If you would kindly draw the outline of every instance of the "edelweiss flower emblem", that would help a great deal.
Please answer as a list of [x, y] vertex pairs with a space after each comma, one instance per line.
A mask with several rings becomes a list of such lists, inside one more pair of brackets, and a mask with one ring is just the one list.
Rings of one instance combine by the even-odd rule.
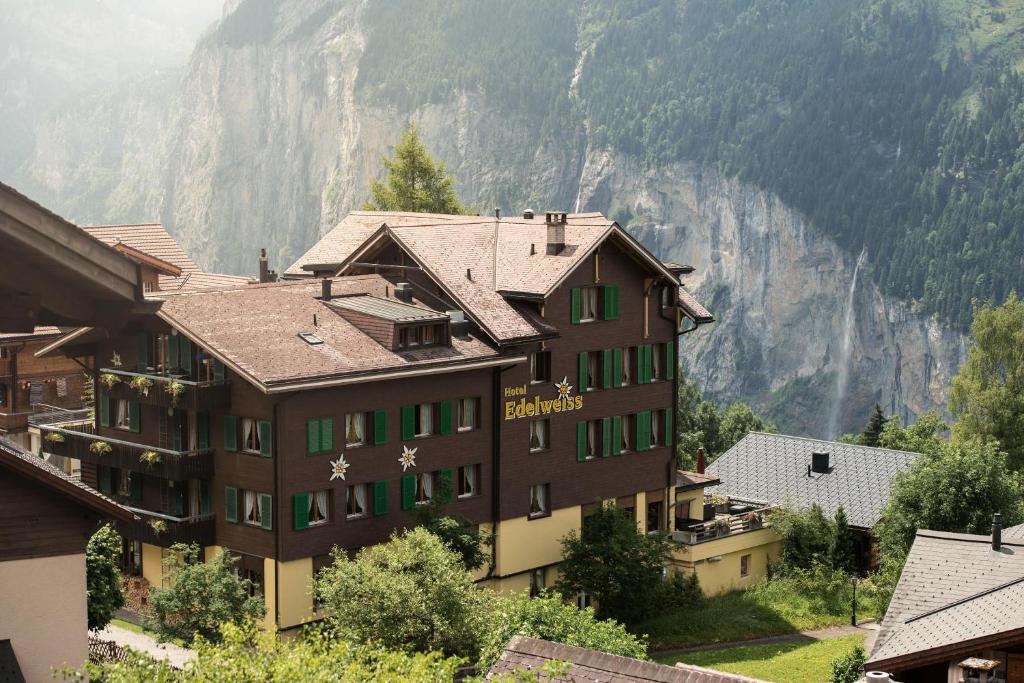
[[111, 363], [112, 367], [118, 368], [122, 366], [121, 356], [116, 352], [114, 352], [111, 359]]
[[573, 388], [567, 381], [567, 377], [563, 377], [563, 381], [553, 384], [558, 391], [559, 398], [567, 398], [570, 394]]
[[345, 461], [343, 453], [336, 461], [330, 461], [332, 469], [332, 473], [329, 480], [333, 480], [338, 478], [345, 480], [346, 471], [351, 465]]
[[401, 456], [398, 460], [402, 466], [403, 472], [404, 472], [410, 467], [415, 467], [415, 454], [418, 448], [411, 449], [407, 446], [403, 446], [403, 452]]

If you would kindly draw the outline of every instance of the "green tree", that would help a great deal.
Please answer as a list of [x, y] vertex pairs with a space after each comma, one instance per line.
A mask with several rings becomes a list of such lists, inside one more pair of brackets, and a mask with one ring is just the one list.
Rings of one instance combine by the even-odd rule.
[[807, 508], [797, 509], [784, 508], [775, 511], [771, 517], [772, 529], [782, 537], [783, 545], [781, 561], [783, 569], [792, 568], [808, 569], [816, 563], [826, 563], [835, 538], [835, 528], [833, 523], [826, 518], [820, 506], [815, 504]]
[[855, 683], [861, 679], [861, 668], [867, 660], [866, 654], [862, 647], [857, 646], [850, 652], [835, 658], [831, 664], [831, 671], [829, 683]]
[[953, 435], [964, 438], [996, 439], [1007, 456], [1010, 469], [1019, 470], [1024, 466], [1024, 350], [1024, 303], [1012, 292], [1002, 306], [986, 306], [976, 310], [971, 328], [972, 339], [966, 361], [953, 381], [950, 396], [950, 407], [957, 418]]
[[850, 529], [847, 515], [843, 507], [838, 506], [834, 520], [834, 533], [829, 551], [830, 564], [833, 568], [852, 576], [856, 570], [856, 561], [854, 539]]
[[466, 519], [445, 514], [445, 505], [442, 500], [452, 500], [452, 487], [450, 481], [444, 481], [437, 485], [437, 492], [426, 505], [419, 506], [416, 511], [416, 524], [438, 537], [450, 550], [459, 555], [465, 568], [470, 571], [478, 569], [488, 560], [487, 548], [493, 543], [493, 537], [488, 534], [481, 534], [477, 526]]
[[426, 213], [461, 214], [465, 212], [454, 192], [452, 179], [446, 172], [444, 164], [434, 160], [420, 140], [418, 131], [414, 125], [410, 125], [403, 132], [393, 158], [382, 160], [388, 175], [386, 181], [374, 180], [371, 185], [372, 199], [364, 205], [364, 210], [422, 212]]
[[901, 426], [899, 418], [895, 416], [889, 417], [879, 438], [879, 445], [884, 448], [920, 453], [934, 454], [940, 450], [945, 442], [939, 435], [948, 431], [948, 426], [936, 412], [929, 412], [924, 414], [912, 425], [905, 428]]
[[415, 651], [438, 651], [450, 656], [475, 658], [494, 594], [475, 584], [463, 565], [461, 556], [449, 549], [438, 537], [421, 528], [417, 528], [400, 535], [396, 532], [389, 542], [361, 549], [355, 559], [349, 559], [342, 549], [335, 549], [332, 564], [321, 571], [315, 582], [315, 590], [330, 610], [329, 623], [345, 638], [359, 642], [375, 642], [387, 648]]
[[88, 411], [88, 415], [90, 420], [94, 419], [95, 403], [95, 389], [94, 378], [90, 372], [84, 370], [83, 375], [83, 381], [81, 397], [82, 407]]
[[1016, 524], [1021, 518], [1022, 490], [1020, 476], [1008, 469], [1005, 455], [1000, 452], [994, 443], [972, 440], [942, 443], [938, 449], [919, 458], [909, 470], [897, 474], [892, 485], [889, 501], [875, 532], [883, 555], [902, 559], [909, 550], [918, 529], [983, 534], [990, 532], [993, 513], [1000, 512], [1006, 524]]
[[671, 552], [667, 536], [660, 534], [649, 536], [638, 531], [635, 521], [617, 506], [600, 506], [583, 526], [582, 533], [571, 532], [562, 540], [563, 556], [557, 590], [569, 596], [585, 591], [596, 600], [598, 617], [615, 619], [628, 624], [634, 624], [656, 610], [663, 576], [664, 564]]
[[164, 636], [177, 637], [190, 642], [197, 635], [214, 642], [219, 641], [221, 624], [232, 621], [243, 622], [262, 618], [266, 611], [262, 597], [249, 595], [254, 587], [251, 581], [239, 577], [235, 568], [239, 558], [228, 552], [223, 552], [206, 562], [202, 562], [202, 549], [196, 544], [187, 545], [178, 543], [171, 546], [169, 557], [164, 560], [164, 571], [169, 575], [169, 585], [164, 588], [152, 588], [150, 601], [154, 617], [152, 626]]
[[86, 548], [86, 575], [88, 626], [90, 630], [102, 629], [107, 625], [117, 610], [124, 606], [125, 601], [121, 588], [121, 574], [117, 564], [121, 551], [121, 538], [111, 525], [107, 524], [100, 528], [90, 539]]
[[750, 432], [762, 432], [777, 433], [777, 428], [773, 423], [766, 421], [755, 414], [749, 405], [743, 402], [738, 401], [729, 405], [722, 415], [720, 424], [718, 450], [714, 455], [720, 455], [732, 447]]
[[870, 418], [861, 435], [859, 442], [863, 445], [873, 447], [879, 446], [879, 440], [886, 423], [886, 419], [880, 405], [876, 403]]
[[197, 656], [181, 669], [172, 668], [165, 660], [155, 660], [133, 651], [125, 662], [88, 663], [85, 672], [65, 677], [83, 680], [103, 681], [107, 683], [189, 683], [197, 681], [413, 681], [427, 683], [447, 683], [453, 680], [459, 664], [457, 659], [446, 659], [437, 653], [409, 653], [383, 649], [378, 646], [355, 644], [338, 639], [324, 629], [308, 628], [301, 638], [282, 638], [273, 630], [263, 630], [251, 623], [243, 626], [225, 622], [219, 629], [215, 643], [199, 637], [196, 642]]
[[483, 672], [492, 665], [513, 636], [522, 635], [574, 646], [594, 649], [612, 654], [646, 660], [647, 645], [645, 636], [632, 634], [616, 621], [597, 619], [593, 608], [579, 609], [565, 602], [558, 593], [548, 593], [532, 598], [524, 593], [509, 597], [502, 597], [497, 600], [489, 618], [491, 623], [481, 645], [478, 667]]

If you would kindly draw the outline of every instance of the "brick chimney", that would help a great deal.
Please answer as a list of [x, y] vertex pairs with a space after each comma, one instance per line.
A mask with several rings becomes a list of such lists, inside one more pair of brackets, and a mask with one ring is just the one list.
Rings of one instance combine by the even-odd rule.
[[277, 278], [276, 272], [269, 269], [269, 264], [265, 249], [261, 249], [259, 259], [259, 282], [262, 283], [275, 282]]
[[703, 447], [699, 447], [696, 452], [696, 469], [697, 473], [704, 474], [706, 466], [705, 451]]
[[546, 253], [549, 255], [556, 255], [562, 252], [565, 247], [565, 231], [567, 216], [566, 212], [552, 212], [550, 211], [546, 213], [547, 238]]
[[1001, 551], [1001, 534], [1002, 528], [1001, 517], [1001, 513], [997, 512], [993, 514], [991, 545], [993, 551]]

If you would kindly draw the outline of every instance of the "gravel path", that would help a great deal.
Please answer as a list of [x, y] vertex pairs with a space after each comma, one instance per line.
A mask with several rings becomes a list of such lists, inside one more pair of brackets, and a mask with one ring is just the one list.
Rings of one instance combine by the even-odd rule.
[[660, 651], [649, 653], [651, 657], [659, 659], [689, 652], [727, 649], [735, 647], [776, 643], [800, 642], [836, 638], [856, 634], [865, 634], [864, 650], [870, 653], [879, 629], [878, 623], [871, 621], [862, 623], [855, 627], [848, 625], [802, 631], [798, 633], [786, 634], [753, 639], [709, 644], [685, 648]]
[[97, 637], [103, 640], [113, 641], [120, 645], [130, 647], [138, 651], [144, 652], [157, 659], [166, 660], [173, 666], [181, 669], [186, 662], [196, 657], [196, 651], [170, 643], [161, 643], [149, 635], [135, 632], [113, 624], [108, 624], [105, 628], [97, 633]]

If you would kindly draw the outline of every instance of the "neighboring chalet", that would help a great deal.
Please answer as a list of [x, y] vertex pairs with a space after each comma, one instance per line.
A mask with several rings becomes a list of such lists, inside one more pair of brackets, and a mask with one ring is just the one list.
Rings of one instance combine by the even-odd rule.
[[0, 607], [0, 676], [5, 681], [42, 681], [51, 679], [53, 669], [67, 665], [79, 669], [87, 659], [87, 628], [85, 548], [90, 537], [105, 520], [129, 521], [134, 517], [129, 511], [6, 439], [0, 438]]
[[45, 351], [95, 356], [98, 374], [96, 422], [85, 428], [44, 427], [46, 451], [80, 461], [83, 480], [128, 506], [146, 522], [121, 525], [126, 539], [125, 567], [154, 585], [162, 581], [161, 561], [174, 541], [198, 542], [209, 555], [230, 550], [267, 599], [268, 621], [286, 629], [316, 617], [310, 582], [335, 545], [350, 550], [386, 540], [393, 531], [414, 524], [416, 506], [435, 499], [496, 535], [491, 561], [477, 576], [498, 590], [541, 589], [556, 580], [562, 537], [579, 527], [598, 501], [612, 501], [632, 514], [641, 530], [669, 530], [676, 487], [674, 418], [678, 337], [713, 319], [679, 284], [684, 267], [663, 264], [612, 221], [597, 214], [553, 214], [504, 218], [356, 212], [348, 217], [291, 269], [285, 281], [265, 284], [223, 283], [199, 289], [165, 289], [162, 273], [147, 297], [159, 310], [132, 316], [119, 331], [77, 329]]
[[1024, 536], [1016, 529], [999, 530], [998, 515], [991, 536], [975, 535], [919, 530], [904, 567], [865, 669], [887, 673], [899, 683], [918, 683], [974, 681], [1011, 682], [1024, 680], [1024, 554]]
[[[622, 683], [766, 683], [762, 680], [681, 663], [671, 666], [613, 655], [594, 650], [517, 635], [512, 638], [502, 653], [486, 674], [485, 680], [499, 679], [505, 681], [528, 680], [555, 680], [566, 683], [593, 683], [597, 682]], [[550, 677], [548, 671], [558, 671], [559, 675]]]

